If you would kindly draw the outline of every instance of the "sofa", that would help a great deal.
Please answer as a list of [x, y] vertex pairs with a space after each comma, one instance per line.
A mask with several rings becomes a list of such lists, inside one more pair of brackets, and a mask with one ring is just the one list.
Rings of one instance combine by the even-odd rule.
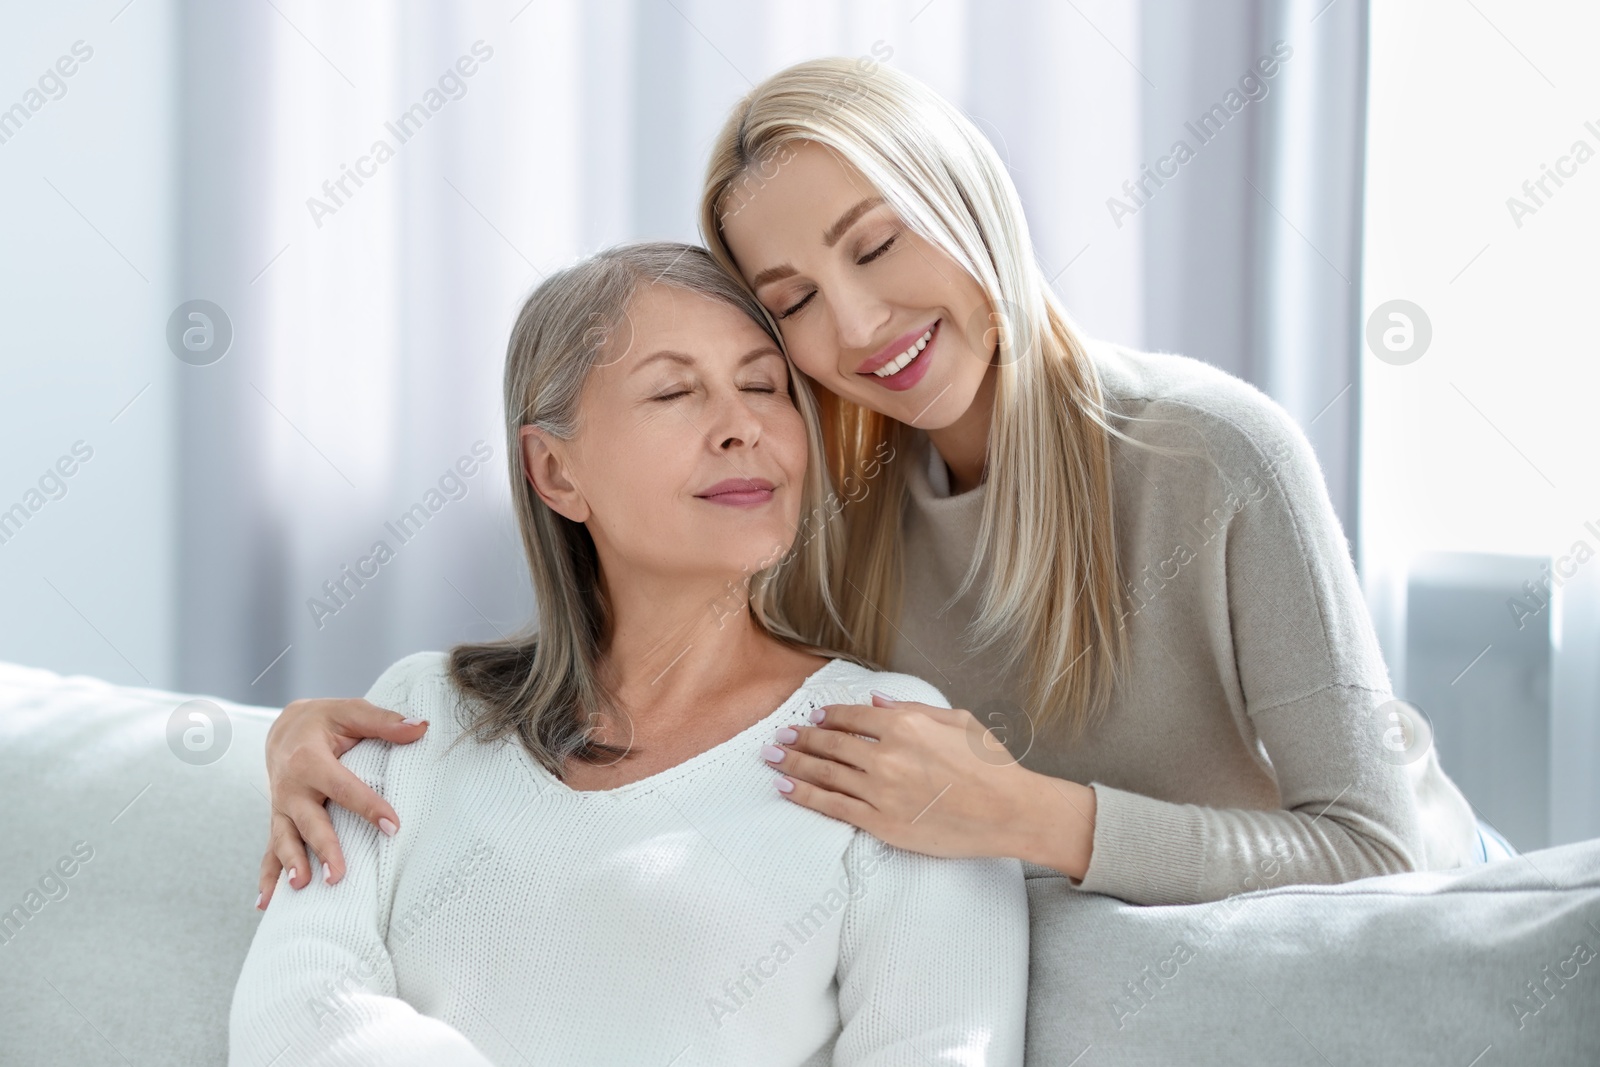
[[[1278, 886], [1199, 906], [1141, 907], [1071, 889], [1057, 876], [1028, 878], [1033, 927], [1027, 1063], [1055, 1067], [1176, 1064], [1437, 1064], [1441, 1067], [1494, 1067], [1505, 1064], [1600, 1065], [1600, 839], [1454, 871], [1388, 876], [1334, 886]], [[261, 751], [274, 710], [0, 664], [0, 1006], [0, 1065], [200, 1065], [226, 1062], [228, 1004], [259, 915], [252, 907], [269, 803]]]

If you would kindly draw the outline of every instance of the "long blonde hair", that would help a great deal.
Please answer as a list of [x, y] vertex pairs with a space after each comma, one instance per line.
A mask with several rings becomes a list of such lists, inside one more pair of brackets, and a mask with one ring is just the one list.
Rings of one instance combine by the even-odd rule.
[[[548, 277], [527, 299], [511, 332], [504, 371], [505, 430], [512, 499], [537, 603], [538, 627], [503, 640], [459, 645], [450, 650], [449, 673], [459, 689], [483, 706], [460, 736], [491, 742], [514, 732], [532, 756], [558, 777], [568, 756], [587, 762], [616, 761], [628, 750], [592, 740], [589, 729], [613, 701], [599, 678], [598, 666], [609, 618], [595, 545], [586, 527], [548, 508], [530, 485], [523, 466], [522, 427], [531, 425], [566, 440], [578, 431], [579, 400], [583, 385], [613, 336], [622, 336], [629, 302], [646, 285], [663, 285], [720, 301], [744, 313], [781, 345], [761, 306], [735, 276], [718, 267], [703, 248], [671, 242], [647, 242], [610, 248]], [[840, 532], [834, 523], [810, 529], [803, 518], [804, 537], [776, 548], [760, 570], [729, 584], [726, 604], [706, 605], [714, 623], [747, 607], [756, 626], [777, 640], [825, 656], [851, 659], [838, 609], [830, 602], [827, 578], [839, 549]], [[816, 399], [806, 379], [790, 367], [791, 392], [806, 429], [810, 461], [800, 494], [803, 517], [821, 514], [831, 502], [826, 470], [818, 461], [822, 442]]]
[[[1073, 323], [1036, 263], [1019, 196], [993, 146], [959, 110], [917, 79], [886, 67], [833, 57], [796, 64], [764, 81], [736, 105], [713, 145], [700, 208], [700, 230], [713, 257], [737, 277], [738, 268], [725, 243], [721, 222], [735, 188], [755, 196], [785, 146], [804, 140], [831, 148], [859, 171], [910, 228], [948, 253], [978, 281], [991, 304], [999, 364], [986, 461], [987, 486], [975, 557], [955, 597], [966, 594], [987, 564], [990, 572], [967, 635], [971, 650], [997, 654], [1008, 672], [1025, 665], [1027, 709], [1039, 727], [1063, 721], [1077, 734], [1104, 712], [1127, 657], [1115, 539], [1110, 439], [1114, 435], [1095, 368]], [[828, 468], [836, 479], [859, 473], [886, 442], [894, 451], [873, 492], [842, 515], [846, 548], [828, 579], [854, 650], [869, 662], [886, 663], [893, 648], [902, 597], [901, 522], [912, 427], [819, 389]]]

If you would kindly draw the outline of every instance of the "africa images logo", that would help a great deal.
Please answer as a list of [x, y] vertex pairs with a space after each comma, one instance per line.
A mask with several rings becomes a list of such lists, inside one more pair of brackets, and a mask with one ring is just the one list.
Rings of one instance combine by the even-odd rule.
[[385, 164], [396, 157], [399, 148], [416, 135], [429, 120], [449, 103], [465, 96], [469, 90], [467, 82], [494, 54], [493, 48], [480, 39], [472, 44], [469, 55], [463, 55], [437, 79], [437, 86], [431, 86], [395, 120], [385, 123], [384, 127], [395, 140], [395, 145], [384, 137], [374, 141], [367, 152], [356, 159], [354, 167], [341, 163], [341, 173], [336, 177], [325, 180], [322, 186], [323, 197], [311, 196], [305, 202], [316, 229], [322, 228], [324, 217], [336, 214], [365, 184], [365, 180], [377, 176], [379, 164]]

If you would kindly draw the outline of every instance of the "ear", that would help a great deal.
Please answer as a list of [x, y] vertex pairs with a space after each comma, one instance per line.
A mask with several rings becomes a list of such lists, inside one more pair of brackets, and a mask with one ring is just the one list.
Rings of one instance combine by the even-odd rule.
[[590, 515], [590, 509], [582, 493], [571, 476], [565, 442], [534, 426], [525, 425], [520, 428], [523, 473], [541, 500], [553, 510], [574, 522], [584, 523]]

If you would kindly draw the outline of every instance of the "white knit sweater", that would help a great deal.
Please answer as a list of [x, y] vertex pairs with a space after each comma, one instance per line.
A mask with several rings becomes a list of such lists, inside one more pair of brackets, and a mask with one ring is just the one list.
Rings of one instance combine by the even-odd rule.
[[904, 699], [949, 706], [937, 689], [910, 675], [873, 672], [837, 658], [818, 670], [774, 713], [731, 739], [661, 773], [606, 791], [573, 791], [510, 740], [485, 746], [468, 736], [447, 753], [474, 704], [449, 682], [441, 652], [410, 655], [387, 670], [366, 696], [372, 703], [430, 720], [425, 737], [409, 746], [362, 740], [342, 760], [404, 814], [404, 828], [391, 839], [336, 804], [328, 806], [348, 863], [344, 880], [293, 891], [282, 878], [256, 933], [234, 994], [230, 1017], [230, 1063], [238, 1065], [656, 1065], [1021, 1065], [1028, 977], [1028, 913], [1021, 864], [1013, 859], [936, 859], [901, 850], [783, 798], [759, 750], [779, 726], [801, 723], [812, 706], [869, 702], [870, 687]]

